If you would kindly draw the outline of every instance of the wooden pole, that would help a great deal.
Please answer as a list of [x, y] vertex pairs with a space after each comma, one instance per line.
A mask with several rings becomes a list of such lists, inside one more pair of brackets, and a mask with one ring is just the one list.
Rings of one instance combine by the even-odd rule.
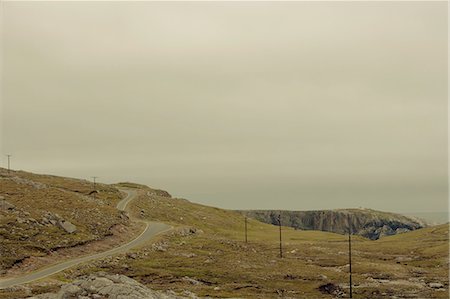
[[282, 241], [281, 220], [281, 214], [278, 215], [279, 231], [279, 244], [280, 258], [283, 258]]
[[8, 173], [10, 173], [10, 159], [11, 155], [8, 154], [7, 156], [8, 160]]
[[246, 243], [248, 242], [247, 233], [248, 235], [247, 230], [247, 226], [248, 226], [247, 224], [248, 220], [246, 215], [245, 217], [245, 243]]
[[348, 233], [349, 233], [348, 237], [348, 241], [349, 259], [349, 298], [352, 298], [352, 261], [351, 242], [351, 236], [352, 232], [351, 223], [351, 217], [349, 213], [348, 218], [348, 228], [349, 226]]

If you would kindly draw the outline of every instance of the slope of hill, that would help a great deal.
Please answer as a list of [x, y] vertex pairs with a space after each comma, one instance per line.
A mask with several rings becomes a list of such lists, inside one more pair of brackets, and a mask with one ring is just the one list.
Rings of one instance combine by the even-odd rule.
[[[153, 289], [164, 291], [171, 290], [178, 294], [189, 291], [205, 297], [274, 298], [327, 298], [348, 296], [348, 237], [334, 233], [318, 231], [302, 231], [287, 227], [282, 228], [283, 258], [279, 258], [279, 228], [252, 219], [248, 220], [248, 244], [244, 240], [244, 216], [239, 213], [193, 203], [186, 200], [157, 195], [149, 188], [138, 187], [140, 196], [132, 205], [132, 212], [136, 217], [169, 223], [178, 228], [173, 232], [162, 236], [153, 242], [131, 253], [98, 261], [61, 274], [58, 279], [71, 280], [78, 276], [101, 271], [129, 276]], [[353, 298], [448, 298], [448, 226], [443, 226], [426, 228], [373, 241], [357, 236], [353, 238]], [[426, 236], [423, 243], [419, 240]]]
[[251, 210], [245, 211], [238, 211], [247, 216], [269, 224], [278, 225], [278, 215], [281, 215], [282, 225], [289, 226], [297, 229], [306, 230], [319, 230], [344, 234], [348, 233], [349, 216], [351, 224], [352, 233], [374, 240], [384, 236], [393, 235], [410, 231], [425, 227], [426, 225], [423, 221], [398, 214], [378, 211], [370, 209], [339, 209], [337, 210], [296, 211]]
[[117, 226], [128, 226], [128, 217], [116, 209], [115, 204], [122, 196], [118, 190], [110, 186], [98, 184], [96, 197], [87, 195], [93, 191], [93, 185], [87, 181], [44, 175], [40, 175], [19, 171], [8, 171], [0, 168], [0, 275], [13, 266], [22, 263], [26, 258], [51, 255], [55, 251], [62, 248], [68, 248], [102, 239], [112, 234], [112, 230]]
[[[152, 241], [127, 253], [105, 258], [66, 270], [48, 279], [26, 286], [0, 291], [0, 298], [18, 298], [49, 292], [57, 293], [62, 283], [75, 281], [81, 276], [103, 272], [128, 276], [151, 289], [181, 295], [194, 293], [201, 297], [232, 298], [331, 298], [348, 297], [348, 240], [346, 236], [330, 232], [299, 230], [289, 227], [282, 227], [282, 259], [280, 255], [278, 227], [252, 219], [248, 220], [248, 242], [244, 241], [244, 216], [237, 212], [197, 204], [184, 199], [172, 198], [168, 192], [130, 183], [121, 183], [121, 187], [133, 188], [138, 192], [138, 198], [130, 202], [129, 208], [134, 217], [148, 220], [164, 222], [173, 225], [175, 229], [156, 238]], [[360, 236], [353, 236], [353, 298], [449, 298], [448, 272], [448, 254], [449, 250], [448, 225], [441, 225], [417, 230], [372, 241]]]

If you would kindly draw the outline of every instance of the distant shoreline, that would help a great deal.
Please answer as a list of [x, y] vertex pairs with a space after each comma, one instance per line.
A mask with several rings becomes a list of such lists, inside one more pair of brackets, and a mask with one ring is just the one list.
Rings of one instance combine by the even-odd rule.
[[449, 212], [413, 212], [409, 213], [400, 213], [406, 216], [418, 217], [424, 220], [430, 224], [436, 225], [441, 224], [443, 224], [449, 222]]

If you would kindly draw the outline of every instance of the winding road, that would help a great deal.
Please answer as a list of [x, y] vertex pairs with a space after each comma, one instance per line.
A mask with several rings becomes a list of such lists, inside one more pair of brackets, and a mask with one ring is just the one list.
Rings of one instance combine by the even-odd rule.
[[[102, 252], [91, 255], [84, 256], [76, 258], [44, 268], [38, 270], [22, 276], [0, 280], [0, 288], [6, 288], [27, 283], [41, 279], [49, 276], [81, 263], [101, 258], [115, 254], [125, 252], [133, 248], [143, 244], [157, 235], [172, 228], [170, 226], [163, 223], [138, 220], [139, 219], [132, 219], [135, 221], [142, 222], [146, 225], [145, 229], [138, 237], [131, 241], [118, 247]], [[129, 202], [137, 196], [137, 192], [134, 190], [120, 190], [128, 194], [127, 196], [119, 202], [116, 206], [118, 210], [125, 210]]]

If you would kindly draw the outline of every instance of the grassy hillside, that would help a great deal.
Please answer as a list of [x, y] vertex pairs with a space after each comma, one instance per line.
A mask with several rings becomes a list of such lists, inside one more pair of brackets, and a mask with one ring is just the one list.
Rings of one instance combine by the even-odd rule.
[[[107, 185], [97, 184], [99, 192], [95, 198], [87, 195], [93, 190], [92, 184], [88, 181], [45, 175], [40, 175], [19, 171], [13, 171], [9, 173], [4, 169], [0, 169], [0, 269], [3, 273], [13, 266], [19, 264], [28, 257], [45, 256], [60, 248], [66, 248], [101, 239], [111, 234], [112, 227], [128, 224], [128, 220], [116, 210], [115, 204], [122, 196], [118, 190]], [[70, 233], [70, 228], [77, 230]], [[64, 227], [68, 227], [69, 231], [65, 231]], [[69, 222], [74, 226], [68, 226]]]
[[[301, 231], [286, 227], [282, 229], [284, 258], [279, 258], [278, 227], [253, 220], [248, 221], [248, 243], [244, 243], [244, 217], [236, 212], [196, 204], [185, 200], [156, 195], [150, 188], [143, 188], [137, 201], [132, 203], [132, 210], [136, 217], [170, 223], [177, 228], [174, 232], [162, 236], [152, 244], [147, 245], [131, 254], [106, 259], [65, 272], [60, 278], [70, 279], [81, 273], [104, 271], [124, 274], [140, 281], [155, 289], [171, 289], [177, 292], [188, 290], [202, 296], [223, 297], [268, 298], [288, 297], [295, 298], [328, 298], [346, 296], [348, 276], [347, 236], [319, 231]], [[353, 264], [354, 298], [448, 298], [448, 225], [441, 225], [372, 241], [358, 236], [353, 236]]]
[[[248, 243], [244, 242], [244, 216], [237, 212], [196, 204], [183, 199], [172, 198], [168, 192], [132, 183], [120, 183], [116, 185], [99, 185], [100, 192], [95, 199], [88, 195], [92, 190], [92, 185], [87, 181], [18, 172], [7, 173], [0, 168], [0, 195], [13, 209], [4, 204], [0, 210], [0, 244], [2, 265], [5, 269], [29, 256], [47, 255], [57, 248], [72, 246], [105, 237], [114, 225], [126, 222], [114, 207], [120, 196], [115, 186], [137, 189], [139, 197], [130, 203], [131, 212], [136, 218], [169, 223], [174, 226], [174, 230], [158, 237], [152, 242], [129, 253], [103, 259], [68, 270], [53, 276], [60, 281], [72, 280], [79, 275], [100, 271], [123, 274], [138, 280], [153, 289], [170, 290], [180, 293], [191, 291], [200, 296], [255, 298], [332, 298], [348, 296], [348, 236], [320, 231], [305, 231], [282, 227], [283, 258], [279, 257], [279, 227], [248, 219]], [[353, 266], [354, 298], [448, 298], [448, 252], [449, 248], [448, 225], [441, 225], [387, 237], [374, 241], [358, 236], [353, 236]], [[0, 292], [0, 298], [20, 297], [26, 294], [45, 292], [56, 288], [54, 279], [32, 284], [31, 288], [17, 288]], [[67, 233], [56, 225], [45, 223], [48, 212], [54, 213], [76, 225], [76, 233]]]

